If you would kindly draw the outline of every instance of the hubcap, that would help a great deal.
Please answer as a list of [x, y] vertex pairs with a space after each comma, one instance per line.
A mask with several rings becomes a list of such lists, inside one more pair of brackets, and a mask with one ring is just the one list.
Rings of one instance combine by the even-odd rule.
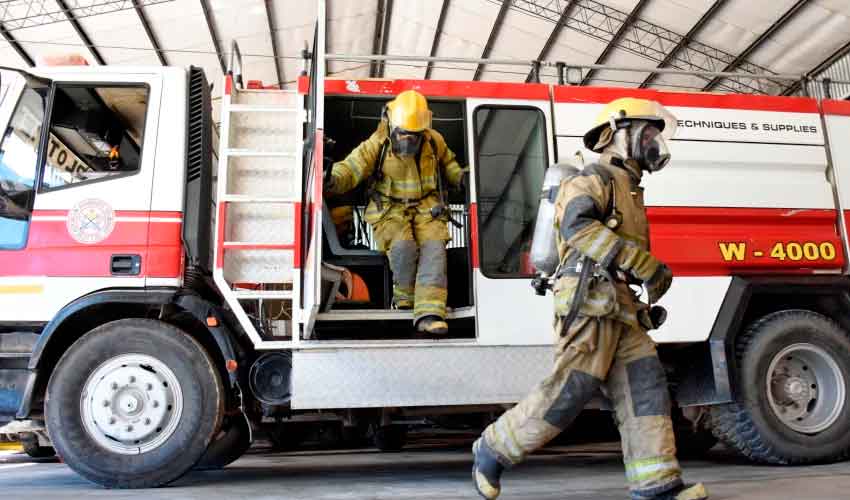
[[174, 373], [163, 363], [154, 357], [142, 354], [127, 354], [110, 359], [97, 368], [86, 381], [81, 394], [81, 413], [84, 425], [88, 433], [100, 446], [120, 454], [140, 454], [154, 449], [166, 441], [174, 433], [182, 413], [183, 401], [181, 387]]
[[767, 374], [767, 394], [770, 405], [775, 415], [787, 426], [793, 430], [801, 433], [810, 434], [821, 432], [834, 423], [839, 416], [845, 404], [846, 385], [844, 377], [833, 356], [817, 345], [806, 343], [799, 343], [788, 346], [775, 355], [769, 366]]

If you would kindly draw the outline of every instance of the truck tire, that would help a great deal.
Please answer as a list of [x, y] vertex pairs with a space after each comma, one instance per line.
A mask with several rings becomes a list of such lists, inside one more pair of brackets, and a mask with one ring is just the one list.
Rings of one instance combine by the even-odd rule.
[[736, 341], [737, 374], [735, 378], [736, 402], [711, 408], [711, 424], [715, 435], [726, 444], [756, 462], [776, 464], [796, 464], [834, 462], [850, 456], [850, 336], [836, 323], [823, 315], [804, 310], [786, 310], [767, 315], [753, 323]]
[[196, 464], [221, 426], [224, 402], [223, 385], [210, 357], [199, 343], [184, 332], [166, 323], [148, 319], [124, 319], [105, 324], [85, 334], [63, 354], [49, 380], [46, 399], [47, 426], [54, 446], [64, 462], [86, 479], [109, 488], [144, 488], [161, 486], [179, 478]]
[[55, 456], [56, 453], [53, 447], [49, 446], [41, 446], [37, 435], [33, 433], [23, 433], [19, 435], [20, 442], [24, 452], [32, 458], [46, 458]]
[[217, 438], [212, 441], [204, 454], [195, 466], [193, 470], [215, 470], [223, 468], [235, 461], [247, 452], [251, 445], [251, 432], [248, 421], [243, 415], [238, 415], [231, 418], [222, 428]]

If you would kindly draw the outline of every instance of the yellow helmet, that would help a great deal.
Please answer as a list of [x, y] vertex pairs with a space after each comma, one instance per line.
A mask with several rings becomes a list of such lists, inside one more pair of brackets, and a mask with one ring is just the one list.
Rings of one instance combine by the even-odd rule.
[[666, 140], [672, 137], [676, 129], [676, 119], [665, 107], [655, 101], [644, 99], [627, 97], [617, 99], [605, 105], [597, 116], [594, 126], [584, 136], [584, 144], [588, 149], [598, 152], [605, 148], [611, 141], [617, 128], [633, 120], [645, 120], [650, 122], [658, 128]]
[[408, 90], [400, 93], [391, 101], [387, 105], [387, 117], [389, 122], [390, 128], [398, 128], [407, 132], [421, 132], [431, 127], [432, 112], [429, 110], [427, 100], [422, 94], [414, 90]]

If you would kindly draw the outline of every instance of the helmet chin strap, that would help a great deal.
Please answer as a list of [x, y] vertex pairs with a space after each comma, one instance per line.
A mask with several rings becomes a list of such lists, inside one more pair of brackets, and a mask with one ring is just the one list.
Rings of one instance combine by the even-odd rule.
[[622, 160], [623, 168], [629, 172], [635, 182], [639, 183], [642, 177], [642, 170], [634, 159], [630, 158], [629, 151], [629, 128], [620, 128], [615, 133], [612, 141], [602, 152], [603, 158], [607, 156], [609, 159], [613, 157]]

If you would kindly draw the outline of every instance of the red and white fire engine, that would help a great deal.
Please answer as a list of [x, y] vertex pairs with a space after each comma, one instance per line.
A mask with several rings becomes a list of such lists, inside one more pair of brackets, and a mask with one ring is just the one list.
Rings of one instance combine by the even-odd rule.
[[[324, 55], [316, 50], [297, 92], [241, 85], [240, 70], [225, 77], [219, 142], [215, 145], [209, 84], [198, 68], [55, 67], [2, 72], [0, 171], [0, 411], [13, 420], [6, 429], [29, 435], [33, 454], [53, 446], [70, 466], [89, 479], [108, 486], [137, 487], [165, 484], [196, 466], [222, 466], [245, 452], [259, 423], [273, 421], [279, 440], [295, 440], [311, 418], [334, 419], [350, 433], [369, 428], [382, 449], [402, 446], [405, 418], [454, 413], [492, 414], [519, 400], [551, 368], [552, 300], [533, 293], [528, 255], [543, 175], [550, 163], [572, 160], [601, 105], [625, 95], [659, 100], [677, 116], [679, 128], [671, 143], [672, 166], [645, 179], [653, 253], [671, 266], [677, 278], [662, 303], [669, 312], [667, 323], [652, 333], [667, 369], [685, 447], [713, 443], [710, 432], [755, 461], [794, 463], [842, 459], [850, 450], [850, 286], [845, 208], [850, 202], [850, 103], [842, 101], [540, 84], [402, 80], [325, 80]], [[471, 171], [467, 191], [450, 194], [451, 207], [463, 226], [455, 229], [448, 253], [450, 332], [446, 339], [416, 339], [411, 333], [411, 313], [390, 308], [391, 278], [385, 256], [375, 251], [360, 217], [366, 194], [326, 199], [322, 189], [323, 157], [338, 160], [376, 128], [384, 102], [408, 88], [428, 96], [436, 128]], [[354, 221], [346, 231], [332, 223], [332, 207], [353, 205]], [[364, 284], [368, 294], [347, 291], [353, 281]]]

